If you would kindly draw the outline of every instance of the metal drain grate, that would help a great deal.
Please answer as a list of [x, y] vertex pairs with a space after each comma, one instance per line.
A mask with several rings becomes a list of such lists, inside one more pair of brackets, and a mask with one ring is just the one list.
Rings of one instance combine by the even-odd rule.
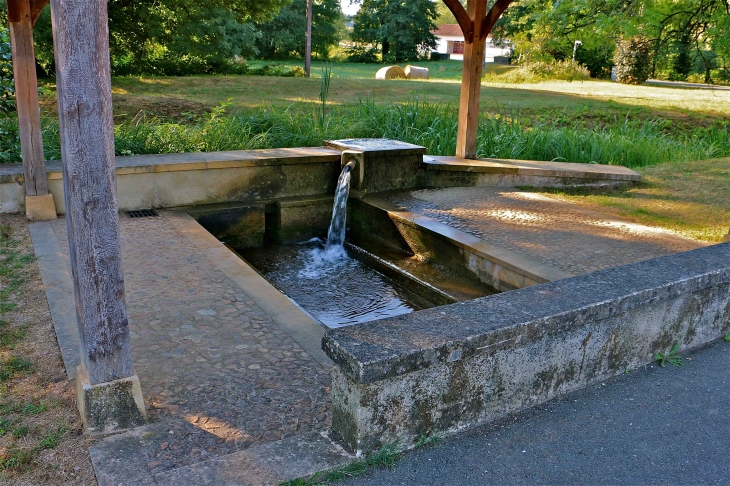
[[155, 217], [160, 215], [153, 209], [144, 209], [142, 210], [132, 210], [126, 212], [127, 216], [131, 218], [136, 218]]

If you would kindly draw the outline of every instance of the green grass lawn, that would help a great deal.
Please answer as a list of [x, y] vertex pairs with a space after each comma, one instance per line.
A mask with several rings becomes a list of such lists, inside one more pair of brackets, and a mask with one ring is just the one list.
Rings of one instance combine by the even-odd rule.
[[[601, 81], [556, 81], [524, 85], [482, 84], [481, 112], [496, 115], [518, 116], [528, 124], [558, 121], [573, 126], [598, 127], [613, 123], [615, 119], [628, 117], [646, 120], [661, 120], [666, 122], [666, 130], [685, 130], [700, 126], [730, 123], [730, 91], [721, 91], [650, 86], [631, 86]], [[119, 120], [137, 115], [141, 111], [161, 117], [179, 117], [183, 113], [198, 113], [229, 100], [232, 107], [247, 110], [295, 108], [307, 109], [319, 101], [321, 62], [313, 62], [312, 79], [248, 76], [132, 77], [113, 78], [115, 113]], [[378, 103], [397, 104], [416, 100], [458, 106], [460, 86], [461, 63], [457, 61], [418, 62], [431, 70], [431, 80], [375, 80], [374, 75], [381, 64], [330, 63], [333, 75], [328, 99], [331, 105], [348, 105], [360, 99], [371, 99]], [[44, 110], [51, 113], [55, 108], [55, 96], [51, 93], [44, 101]], [[293, 66], [295, 62], [280, 63]]]
[[554, 198], [565, 200], [635, 222], [664, 228], [682, 236], [710, 243], [718, 243], [730, 228], [730, 158], [713, 160], [663, 164], [638, 170], [643, 176], [643, 182], [635, 187], [616, 189], [595, 189], [585, 188], [536, 190]]
[[[689, 89], [658, 86], [632, 86], [600, 81], [552, 81], [532, 84], [483, 83], [481, 98], [482, 124], [479, 129], [478, 155], [495, 157], [623, 164], [642, 170], [646, 183], [628, 191], [581, 192], [559, 191], [555, 195], [641, 222], [664, 227], [686, 236], [705, 241], [718, 241], [730, 225], [729, 161], [691, 162], [695, 160], [730, 156], [730, 90]], [[379, 64], [331, 63], [332, 77], [325, 117], [319, 111], [322, 62], [313, 62], [312, 79], [250, 76], [122, 77], [113, 78], [114, 111], [117, 118], [117, 152], [121, 154], [156, 153], [315, 145], [332, 138], [382, 136], [424, 145], [433, 154], [453, 154], [460, 85], [461, 62], [450, 61], [416, 63], [430, 69], [431, 80], [374, 80]], [[44, 99], [46, 154], [57, 157], [57, 126], [53, 122], [55, 102], [53, 91]], [[227, 115], [214, 108], [225, 102]], [[294, 66], [300, 62], [282, 61], [281, 65]]]

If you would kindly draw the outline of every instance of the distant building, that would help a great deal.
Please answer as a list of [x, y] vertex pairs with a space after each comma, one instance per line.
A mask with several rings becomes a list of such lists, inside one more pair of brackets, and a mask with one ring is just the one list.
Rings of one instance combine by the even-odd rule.
[[[449, 59], [454, 60], [463, 60], [464, 48], [464, 38], [459, 24], [443, 24], [431, 32], [437, 37], [437, 43], [436, 52]], [[512, 48], [508, 46], [500, 47], [494, 44], [491, 37], [486, 37], [485, 56], [484, 62], [491, 63], [499, 63], [508, 64], [512, 54]]]

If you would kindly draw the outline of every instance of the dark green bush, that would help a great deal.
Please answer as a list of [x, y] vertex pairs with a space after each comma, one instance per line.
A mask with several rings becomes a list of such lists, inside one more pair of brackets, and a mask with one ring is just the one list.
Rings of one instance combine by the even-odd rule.
[[15, 109], [15, 97], [13, 73], [11, 59], [11, 46], [9, 40], [9, 32], [6, 26], [0, 29], [0, 113], [6, 113]]
[[378, 51], [375, 47], [366, 48], [361, 46], [353, 46], [346, 50], [347, 54], [347, 58], [348, 62], [365, 63], [375, 63], [379, 62], [378, 55], [377, 57]]
[[633, 36], [635, 37], [620, 39], [617, 43], [616, 50], [614, 55], [615, 69], [615, 73], [617, 81], [627, 84], [640, 84], [646, 81], [649, 77], [651, 70], [651, 44], [649, 40], [641, 36]]

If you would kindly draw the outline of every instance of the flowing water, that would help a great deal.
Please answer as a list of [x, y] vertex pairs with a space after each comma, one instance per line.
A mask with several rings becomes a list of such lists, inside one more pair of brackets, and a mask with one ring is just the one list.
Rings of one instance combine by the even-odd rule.
[[300, 245], [280, 246], [244, 250], [242, 254], [246, 260], [261, 272], [266, 279], [319, 321], [332, 328], [361, 323], [407, 313], [434, 306], [430, 302], [403, 288], [373, 269], [350, 257], [342, 246], [327, 249], [321, 240], [316, 239]]
[[334, 201], [332, 217], [328, 233], [326, 245], [326, 250], [329, 251], [338, 247], [342, 249], [345, 239], [347, 212], [347, 200], [348, 202], [351, 174], [350, 167], [346, 165], [342, 170], [339, 177]]
[[347, 204], [350, 182], [350, 167], [344, 166], [338, 181], [331, 222], [326, 243], [316, 238], [300, 245], [284, 246], [273, 246], [261, 249], [248, 249], [240, 253], [276, 287], [322, 323], [332, 328], [390, 317], [433, 306], [430, 302], [396, 284], [380, 273], [348, 255], [344, 245], [346, 228]]

